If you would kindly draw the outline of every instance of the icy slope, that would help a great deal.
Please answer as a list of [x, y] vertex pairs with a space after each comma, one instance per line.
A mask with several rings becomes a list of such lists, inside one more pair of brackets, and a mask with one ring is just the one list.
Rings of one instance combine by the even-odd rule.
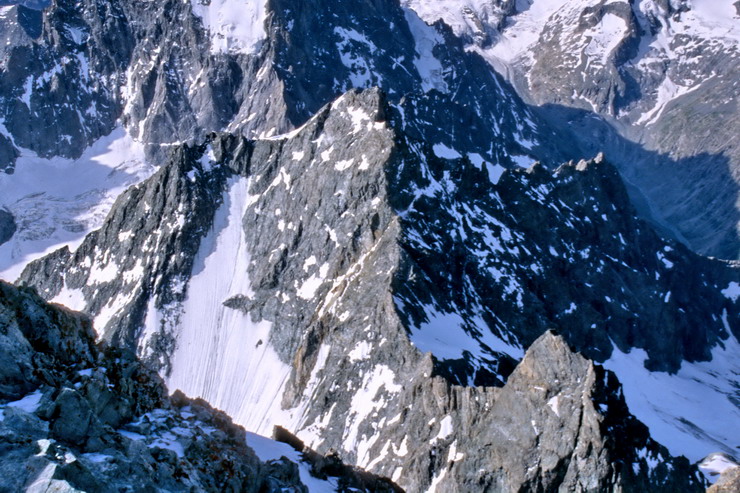
[[187, 296], [179, 310], [181, 314], [174, 319], [160, 320], [161, 315], [153, 302], [149, 305], [144, 331], [139, 343], [145, 353], [152, 350], [147, 344], [151, 335], [163, 329], [161, 323], [170, 325], [177, 343], [177, 349], [173, 355], [167, 382], [169, 388], [181, 390], [188, 395], [202, 397], [231, 416], [249, 430], [267, 435], [271, 433], [274, 425], [290, 426], [279, 405], [291, 368], [280, 360], [269, 342], [271, 325], [268, 321], [252, 322], [249, 315], [225, 306], [223, 302], [237, 295], [251, 295], [251, 285], [247, 274], [251, 257], [245, 242], [242, 220], [250, 199], [248, 191], [248, 178], [232, 178], [227, 184], [227, 193], [221, 206], [216, 212], [212, 230], [203, 238], [193, 266], [193, 274], [188, 283]]

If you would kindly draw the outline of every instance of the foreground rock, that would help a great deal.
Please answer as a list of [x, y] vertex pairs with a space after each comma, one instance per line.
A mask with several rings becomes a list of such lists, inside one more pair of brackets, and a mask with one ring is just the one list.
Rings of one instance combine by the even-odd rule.
[[740, 467], [735, 467], [727, 470], [721, 475], [718, 481], [707, 490], [707, 493], [734, 493], [740, 490]]

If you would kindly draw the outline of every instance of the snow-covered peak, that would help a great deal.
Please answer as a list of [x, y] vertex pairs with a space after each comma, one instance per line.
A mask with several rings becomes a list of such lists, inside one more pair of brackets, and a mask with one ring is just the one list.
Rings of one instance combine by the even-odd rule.
[[249, 0], [213, 0], [209, 2], [202, 0], [191, 0], [193, 13], [202, 20], [204, 27], [210, 31], [211, 37], [211, 52], [216, 53], [243, 53], [250, 54], [257, 51], [261, 43], [266, 37], [264, 22], [266, 17], [265, 2]]

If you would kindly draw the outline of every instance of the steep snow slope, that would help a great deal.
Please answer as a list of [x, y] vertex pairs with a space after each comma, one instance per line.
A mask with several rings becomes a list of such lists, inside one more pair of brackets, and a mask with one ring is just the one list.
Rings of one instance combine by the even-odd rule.
[[[201, 240], [201, 245], [194, 261], [192, 276], [188, 282], [187, 297], [179, 308], [181, 315], [175, 319], [164, 321], [171, 329], [177, 341], [177, 350], [173, 355], [167, 382], [169, 388], [181, 390], [188, 395], [201, 397], [226, 412], [249, 430], [267, 435], [271, 433], [274, 425], [293, 426], [281, 410], [280, 402], [291, 368], [280, 360], [269, 341], [271, 325], [268, 321], [253, 322], [248, 314], [226, 307], [223, 302], [237, 295], [252, 296], [248, 273], [250, 258], [242, 222], [247, 206], [252, 202], [248, 190], [248, 179], [239, 177], [229, 181], [223, 203], [216, 212], [211, 232]], [[148, 309], [143, 333], [139, 343], [145, 355], [150, 350], [149, 337], [162, 329], [161, 312], [152, 300]]]

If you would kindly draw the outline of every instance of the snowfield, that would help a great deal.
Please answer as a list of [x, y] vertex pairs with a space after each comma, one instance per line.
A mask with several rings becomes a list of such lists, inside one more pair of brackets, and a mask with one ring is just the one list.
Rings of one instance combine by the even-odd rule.
[[14, 282], [28, 263], [66, 245], [74, 250], [88, 233], [100, 227], [118, 196], [128, 188], [146, 179], [154, 173], [155, 167], [145, 160], [143, 145], [135, 141], [121, 128], [117, 128], [109, 135], [100, 139], [88, 148], [79, 159], [74, 160], [56, 157], [49, 159], [41, 158], [26, 150], [17, 161], [15, 173], [11, 175], [0, 173], [0, 209], [5, 208], [14, 216], [18, 228], [14, 236], [0, 247], [0, 278]]

